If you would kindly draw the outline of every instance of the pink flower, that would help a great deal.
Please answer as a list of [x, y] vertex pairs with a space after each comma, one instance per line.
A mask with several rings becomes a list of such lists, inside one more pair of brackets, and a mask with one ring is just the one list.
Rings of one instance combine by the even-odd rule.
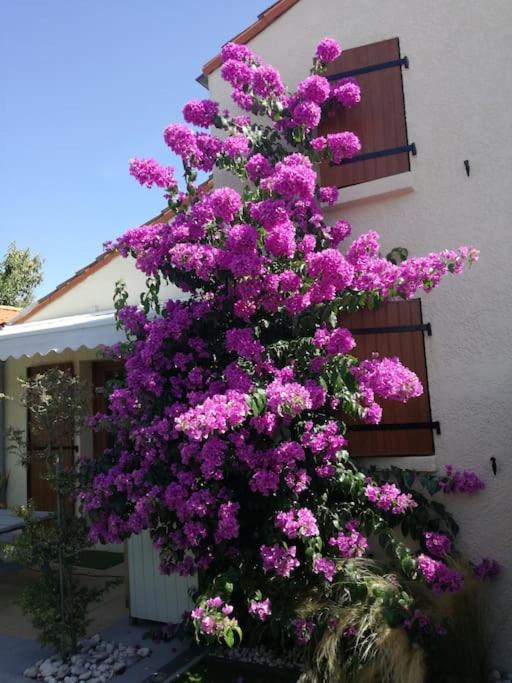
[[268, 598], [261, 600], [251, 600], [249, 607], [249, 613], [257, 617], [261, 621], [265, 621], [272, 615], [271, 603], [270, 599]]
[[309, 159], [301, 154], [297, 153], [288, 156], [276, 164], [273, 175], [265, 181], [271, 186], [273, 190], [287, 200], [301, 199], [305, 201], [310, 201], [313, 197], [315, 188], [316, 176], [315, 172]]
[[213, 125], [215, 119], [218, 114], [219, 108], [218, 103], [208, 100], [191, 100], [184, 106], [183, 113], [184, 117], [187, 122], [200, 127], [207, 128]]
[[153, 159], [145, 159], [135, 158], [130, 160], [129, 169], [130, 174], [137, 179], [140, 184], [149, 188], [155, 185], [162, 188], [177, 188], [177, 183], [174, 177], [174, 169], [171, 167], [164, 167], [159, 164]]
[[488, 558], [484, 558], [479, 564], [474, 567], [474, 573], [477, 578], [482, 580], [483, 579], [494, 578], [500, 574], [502, 569], [500, 564], [496, 560]]
[[315, 629], [315, 624], [310, 620], [300, 618], [296, 618], [292, 623], [295, 635], [296, 640], [299, 645], [306, 645], [310, 640]]
[[297, 510], [292, 509], [287, 512], [279, 512], [275, 518], [275, 527], [291, 539], [296, 538], [299, 536], [306, 537], [317, 536], [319, 531], [316, 519], [313, 513], [307, 508], [301, 508]]
[[299, 84], [297, 90], [297, 94], [301, 99], [311, 101], [318, 105], [322, 104], [329, 98], [330, 92], [330, 88], [329, 81], [324, 77], [317, 75], [311, 75], [300, 83]]
[[300, 126], [304, 126], [307, 130], [311, 130], [319, 125], [321, 118], [321, 109], [319, 105], [310, 101], [300, 101], [292, 108], [292, 127]]
[[358, 531], [358, 523], [355, 519], [346, 524], [347, 533], [339, 532], [336, 537], [331, 537], [328, 542], [329, 545], [337, 548], [342, 558], [362, 557], [368, 548], [368, 542], [365, 536]]
[[416, 374], [402, 365], [398, 358], [380, 358], [378, 353], [374, 353], [371, 360], [365, 360], [351, 370], [352, 374], [357, 378], [361, 386], [369, 389], [382, 398], [404, 402], [412, 398], [419, 396], [423, 393], [423, 388]]
[[222, 141], [222, 152], [232, 159], [234, 159], [240, 156], [247, 156], [249, 152], [249, 143], [247, 139], [244, 135], [236, 135], [228, 137]]
[[329, 187], [321, 187], [319, 191], [319, 197], [320, 201], [326, 203], [330, 206], [334, 205], [336, 203], [338, 196], [338, 189], [335, 187]]
[[209, 203], [216, 217], [217, 217], [227, 222], [231, 222], [240, 209], [242, 204], [240, 195], [234, 190], [228, 187], [224, 187], [212, 191], [209, 197]]
[[335, 163], [339, 163], [344, 159], [349, 159], [353, 157], [361, 151], [361, 144], [359, 138], [353, 133], [349, 131], [343, 131], [345, 132], [331, 133], [326, 136], [327, 146], [331, 154], [332, 160]]
[[342, 51], [340, 46], [336, 40], [331, 38], [326, 37], [319, 42], [316, 48], [316, 55], [319, 60], [325, 63], [331, 62], [340, 57]]
[[351, 108], [360, 102], [361, 98], [361, 90], [356, 80], [352, 78], [347, 78], [339, 80], [333, 89], [332, 96], [346, 108]]
[[368, 482], [365, 489], [365, 495], [370, 502], [374, 503], [376, 507], [384, 511], [389, 512], [394, 515], [402, 514], [409, 509], [417, 507], [417, 503], [414, 500], [411, 494], [403, 494], [396, 485], [388, 483], [383, 484], [379, 486]]
[[446, 591], [451, 592], [455, 592], [461, 589], [464, 582], [464, 578], [459, 572], [449, 569], [442, 561], [434, 559], [424, 554], [420, 554], [417, 559], [419, 570], [423, 576], [427, 584], [431, 585], [433, 591], [438, 593]]
[[286, 415], [295, 416], [307, 409], [311, 408], [312, 403], [310, 394], [304, 386], [296, 382], [283, 383], [278, 379], [268, 385], [266, 391], [268, 406], [271, 411], [279, 415]]
[[232, 42], [227, 42], [221, 49], [221, 59], [223, 63], [230, 59], [237, 61], [250, 61], [256, 57], [249, 48], [245, 45]]
[[254, 91], [258, 96], [265, 98], [270, 96], [274, 97], [278, 97], [284, 93], [284, 87], [279, 72], [271, 66], [267, 65], [262, 65], [253, 72], [252, 83]]
[[445, 534], [434, 532], [426, 532], [423, 534], [426, 548], [431, 555], [435, 557], [442, 557], [450, 552], [452, 545], [451, 540]]
[[197, 153], [196, 138], [194, 132], [184, 125], [180, 124], [170, 124], [164, 131], [164, 141], [177, 155], [187, 160]]
[[255, 182], [267, 177], [272, 174], [273, 167], [266, 157], [261, 154], [254, 154], [246, 161], [246, 170], [250, 179]]
[[335, 562], [327, 558], [319, 557], [314, 560], [313, 565], [313, 569], [314, 573], [323, 575], [327, 581], [332, 582], [337, 570]]
[[468, 470], [460, 471], [454, 470], [453, 465], [446, 465], [446, 474], [440, 481], [440, 486], [444, 493], [449, 494], [464, 493], [473, 494], [485, 488], [485, 483], [473, 472]]
[[229, 389], [226, 394], [213, 396], [182, 414], [174, 420], [176, 429], [185, 433], [190, 438], [196, 441], [204, 439], [215, 431], [223, 433], [236, 426], [240, 425], [245, 419], [249, 412], [249, 407], [246, 399], [246, 395]]
[[260, 549], [261, 556], [263, 560], [263, 568], [265, 572], [273, 571], [279, 576], [288, 578], [293, 570], [301, 564], [296, 558], [296, 546], [291, 546], [288, 548], [284, 548], [275, 543], [273, 546], [262, 545]]
[[221, 77], [235, 88], [240, 89], [250, 83], [252, 79], [252, 71], [250, 67], [243, 62], [234, 59], [230, 59], [225, 62], [221, 68]]

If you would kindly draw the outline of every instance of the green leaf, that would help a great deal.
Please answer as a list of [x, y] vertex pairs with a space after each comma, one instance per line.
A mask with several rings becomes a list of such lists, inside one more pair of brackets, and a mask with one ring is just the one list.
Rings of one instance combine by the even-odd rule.
[[226, 644], [230, 648], [234, 646], [235, 640], [234, 634], [232, 630], [228, 630], [223, 633], [224, 640]]

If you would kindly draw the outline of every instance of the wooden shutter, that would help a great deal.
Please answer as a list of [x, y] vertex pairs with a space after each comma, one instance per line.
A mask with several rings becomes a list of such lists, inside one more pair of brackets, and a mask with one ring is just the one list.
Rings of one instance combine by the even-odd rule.
[[[56, 511], [56, 495], [49, 485], [48, 481], [41, 476], [45, 474], [45, 465], [40, 459], [38, 454], [46, 447], [47, 443], [44, 434], [42, 434], [31, 425], [30, 412], [27, 412], [27, 434], [28, 448], [31, 460], [27, 472], [27, 497], [33, 500], [35, 509], [39, 511]], [[27, 377], [30, 378], [43, 373], [55, 367], [73, 374], [73, 363], [60, 363], [27, 368]], [[75, 445], [73, 439], [68, 436], [62, 445], [65, 450], [64, 467], [71, 467], [74, 462]]]
[[[360, 84], [362, 95], [360, 103], [349, 110], [337, 103], [325, 111], [318, 130], [318, 136], [348, 130], [357, 134], [362, 142], [361, 161], [347, 160], [336, 166], [324, 162], [321, 167], [322, 185], [344, 187], [408, 171], [410, 167], [408, 151], [392, 152], [398, 149], [408, 149], [408, 143], [401, 66], [408, 61], [400, 59], [399, 38], [387, 40], [344, 51], [340, 58], [328, 66], [327, 76], [333, 85], [342, 78], [353, 75]], [[414, 146], [409, 147], [415, 153]]]
[[438, 423], [432, 423], [430, 405], [424, 341], [424, 331], [430, 332], [430, 325], [423, 325], [420, 299], [407, 301], [391, 302], [374, 311], [360, 311], [343, 317], [340, 323], [353, 331], [357, 344], [354, 354], [360, 359], [369, 358], [374, 351], [384, 356], [396, 356], [409, 368], [417, 374], [424, 388], [424, 394], [405, 403], [394, 401], [379, 401], [383, 408], [382, 424], [374, 426], [349, 424], [349, 452], [354, 456], [411, 456], [430, 455], [434, 453], [433, 427], [439, 428]]
[[[106, 412], [108, 407], [107, 403], [108, 383], [123, 377], [124, 373], [124, 368], [122, 363], [114, 361], [98, 361], [93, 363], [92, 374], [94, 390], [93, 399], [93, 414]], [[104, 451], [112, 446], [112, 434], [105, 431], [94, 431], [93, 436], [93, 454], [95, 457], [103, 454]]]

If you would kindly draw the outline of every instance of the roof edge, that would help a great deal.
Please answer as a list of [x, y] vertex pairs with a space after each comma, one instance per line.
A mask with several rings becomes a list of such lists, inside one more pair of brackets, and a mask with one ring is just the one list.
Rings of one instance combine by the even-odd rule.
[[[101, 254], [94, 260], [79, 270], [72, 276], [58, 285], [50, 292], [20, 311], [21, 312], [9, 321], [10, 326], [26, 322], [30, 318], [48, 305], [62, 296], [88, 277], [112, 261], [119, 254], [115, 249]], [[144, 223], [147, 224], [156, 223], [171, 217], [171, 213], [170, 209], [164, 209], [159, 214]]]
[[[299, 0], [278, 0], [261, 13], [258, 16], [257, 20], [238, 34], [228, 42], [243, 44], [247, 43], [264, 30], [286, 12], [286, 11], [299, 2]], [[201, 75], [197, 79], [198, 82], [206, 87], [208, 83], [208, 76], [216, 70], [221, 65], [221, 58], [219, 53], [205, 64], [203, 66]]]
[[[88, 277], [96, 272], [101, 268], [111, 262], [115, 257], [119, 255], [115, 249], [101, 254], [96, 259], [79, 270], [72, 276], [58, 285], [50, 292], [20, 311], [19, 313], [9, 320], [9, 325], [14, 325], [26, 322], [30, 318], [51, 303], [65, 294]], [[158, 214], [144, 223], [143, 225], [148, 225], [165, 221], [171, 219], [174, 214], [170, 208], [165, 208]], [[200, 185], [198, 190], [209, 191], [213, 188], [211, 177]]]

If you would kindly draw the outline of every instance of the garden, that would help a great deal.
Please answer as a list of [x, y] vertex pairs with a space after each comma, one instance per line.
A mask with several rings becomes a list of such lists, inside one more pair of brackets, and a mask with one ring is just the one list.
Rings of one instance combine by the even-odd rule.
[[[148, 279], [140, 307], [128, 306], [122, 282], [116, 288], [117, 320], [127, 339], [103, 354], [124, 364], [127, 377], [110, 387], [107, 411], [85, 418], [83, 387], [60, 370], [25, 383], [25, 405], [42, 420], [54, 446], [48, 449], [48, 473], [58, 494], [57, 519], [48, 527], [31, 523], [31, 509], [25, 510], [27, 525], [13, 551], [23, 563], [41, 567], [41, 581], [25, 599], [43, 641], [57, 648], [63, 661], [75, 654], [87, 630], [87, 605], [103, 595], [79, 590], [70, 571], [78, 553], [97, 543], [121, 543], [132, 535], [149, 529], [164, 572], [199, 576], [199, 590], [193, 595], [194, 607], [176, 630], [205, 647], [210, 655], [176, 678], [180, 683], [285, 681], [378, 683], [463, 682], [488, 680], [488, 646], [481, 619], [482, 582], [497, 575], [500, 567], [490, 558], [466, 558], [457, 547], [458, 526], [447, 505], [453, 496], [475, 496], [485, 485], [474, 473], [449, 467], [438, 475], [404, 469], [365, 467], [351, 457], [346, 425], [353, 421], [376, 426], [382, 418], [382, 401], [410, 401], [424, 392], [418, 377], [395, 357], [355, 358], [355, 339], [343, 321], [349, 313], [432, 292], [446, 276], [458, 275], [479, 258], [474, 246], [459, 246], [423, 256], [411, 256], [401, 244], [384, 256], [375, 230], [351, 240], [351, 226], [345, 219], [328, 224], [324, 210], [338, 202], [338, 189], [319, 185], [319, 163], [341, 164], [361, 151], [362, 143], [352, 131], [315, 135], [322, 112], [332, 102], [351, 109], [364, 95], [353, 77], [331, 85], [324, 75], [327, 65], [342, 54], [336, 41], [326, 37], [316, 48], [310, 72], [292, 92], [285, 87], [278, 72], [245, 46], [232, 43], [223, 46], [221, 76], [231, 86], [233, 102], [246, 113], [233, 116], [211, 100], [189, 101], [182, 110], [187, 124], [170, 124], [163, 133], [167, 146], [183, 160], [184, 186], [179, 186], [174, 169], [150, 159], [132, 158], [129, 171], [142, 186], [162, 188], [173, 215], [170, 221], [133, 228], [107, 247], [133, 259]], [[65, 427], [78, 431], [85, 421], [113, 437], [101, 458], [82, 458], [77, 471], [64, 469], [58, 446]], [[221, 170], [233, 176], [229, 187], [201, 182], [203, 175]], [[161, 283], [174, 283], [189, 296], [183, 300], [163, 300]], [[76, 517], [68, 500], [77, 500], [83, 515]], [[27, 451], [20, 436], [12, 435], [19, 452]]]

